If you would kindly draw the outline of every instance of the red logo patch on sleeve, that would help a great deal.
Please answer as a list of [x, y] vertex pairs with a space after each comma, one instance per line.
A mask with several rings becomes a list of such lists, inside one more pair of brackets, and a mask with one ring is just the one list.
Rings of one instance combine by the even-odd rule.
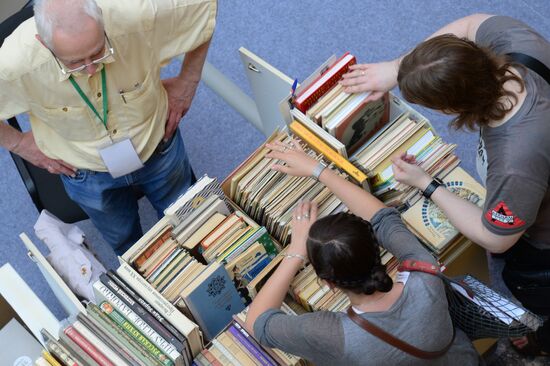
[[488, 221], [502, 228], [516, 228], [525, 225], [525, 221], [521, 220], [519, 217], [515, 216], [503, 201], [501, 201], [492, 209], [490, 209], [486, 212], [485, 217]]

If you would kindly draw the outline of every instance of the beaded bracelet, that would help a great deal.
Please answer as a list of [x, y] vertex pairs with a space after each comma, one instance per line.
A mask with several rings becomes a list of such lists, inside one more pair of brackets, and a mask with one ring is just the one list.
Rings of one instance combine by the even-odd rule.
[[302, 265], [305, 266], [307, 261], [306, 257], [303, 256], [303, 255], [291, 253], [280, 253], [279, 255], [284, 257], [285, 258], [296, 258], [302, 260]]

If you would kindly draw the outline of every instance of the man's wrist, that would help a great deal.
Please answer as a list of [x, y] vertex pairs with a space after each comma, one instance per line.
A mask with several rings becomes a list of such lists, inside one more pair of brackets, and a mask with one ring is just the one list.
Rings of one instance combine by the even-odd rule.
[[18, 149], [22, 140], [23, 136], [23, 134], [19, 132], [19, 133], [14, 135], [14, 138], [10, 141], [8, 142], [8, 146], [5, 147], [11, 152], [16, 153], [14, 154], [19, 154]]

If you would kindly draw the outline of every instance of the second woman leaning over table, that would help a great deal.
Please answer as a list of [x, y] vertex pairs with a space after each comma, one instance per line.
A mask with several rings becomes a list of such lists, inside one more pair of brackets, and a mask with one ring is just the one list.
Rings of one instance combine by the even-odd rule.
[[[286, 165], [274, 165], [274, 169], [296, 176], [315, 176], [346, 204], [352, 214], [342, 213], [317, 220], [317, 208], [308, 202], [300, 203], [294, 213], [292, 223], [292, 238], [284, 259], [251, 304], [245, 325], [263, 345], [278, 348], [304, 358], [318, 365], [475, 365], [479, 363], [479, 357], [465, 334], [454, 328], [449, 315], [443, 284], [437, 277], [419, 272], [401, 273], [394, 284], [381, 263], [378, 243], [401, 260], [412, 259], [437, 264], [434, 259], [405, 226], [396, 210], [388, 207], [369, 193], [333, 173], [305, 154], [295, 141], [292, 145], [276, 144], [267, 146], [273, 150], [268, 156], [284, 161]], [[279, 309], [292, 280], [308, 258], [318, 276], [332, 288], [337, 288], [347, 295], [352, 306], [351, 313], [322, 311], [300, 315], [287, 315]], [[360, 327], [350, 316], [370, 322], [396, 338], [422, 351], [443, 353], [436, 358], [428, 359], [416, 357], [389, 344]]]

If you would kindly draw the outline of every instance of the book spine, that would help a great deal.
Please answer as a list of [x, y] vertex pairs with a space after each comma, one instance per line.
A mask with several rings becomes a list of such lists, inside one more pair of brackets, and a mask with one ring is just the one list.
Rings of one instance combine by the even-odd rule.
[[231, 325], [228, 329], [231, 334], [261, 363], [262, 366], [276, 366], [276, 364], [269, 361], [264, 353], [253, 345], [249, 340], [247, 336], [240, 332], [240, 329], [233, 325]]
[[175, 347], [179, 351], [183, 350], [184, 346], [182, 342], [177, 339], [170, 331], [148, 312], [126, 291], [122, 288], [112, 279], [104, 273], [100, 277], [100, 281], [121, 299], [125, 304], [148, 324], [161, 336]]
[[[287, 359], [275, 351], [279, 351], [283, 353], [285, 353], [283, 351], [273, 348], [263, 347], [264, 351], [271, 356], [276, 364], [281, 365], [287, 365]], [[246, 319], [246, 315], [242, 312], [238, 314], [237, 314], [233, 317], [233, 321], [238, 324], [242, 327], [244, 327], [244, 323]], [[299, 362], [300, 359], [296, 357], [296, 358]], [[284, 301], [282, 305], [285, 305]]]
[[170, 359], [154, 344], [134, 326], [131, 322], [126, 319], [122, 315], [112, 308], [108, 302], [105, 301], [100, 304], [100, 308], [104, 311], [107, 316], [117, 324], [135, 341], [146, 348], [151, 354], [163, 364], [167, 366], [174, 366], [174, 362]]
[[150, 314], [161, 324], [173, 335], [184, 344], [190, 359], [191, 355], [189, 347], [189, 343], [186, 337], [179, 331], [164, 317], [157, 311], [144, 299], [138, 294], [124, 281], [116, 273], [112, 271], [108, 271], [107, 274], [117, 285], [125, 291], [136, 301]]
[[80, 366], [80, 364], [75, 360], [73, 358], [69, 352], [61, 347], [58, 343], [51, 340], [46, 341], [46, 347], [51, 354], [55, 355], [56, 358], [63, 362], [64, 365], [69, 366]]
[[217, 339], [212, 339], [212, 343], [227, 360], [225, 364], [238, 366], [240, 365], [245, 366], [247, 365], [242, 363], [245, 361], [237, 357], [237, 355], [232, 352], [221, 341]]
[[113, 363], [118, 366], [128, 366], [129, 364], [121, 355], [122, 349], [113, 349], [109, 343], [105, 343], [100, 337], [81, 322], [77, 319], [71, 326], [85, 339], [94, 347], [100, 351], [105, 357], [107, 359]]
[[142, 366], [143, 364], [139, 362], [139, 358], [124, 344], [120, 344], [113, 335], [107, 333], [99, 326], [91, 319], [93, 318], [87, 316], [80, 312], [77, 316], [77, 320], [81, 323], [87, 328], [99, 339], [107, 346], [112, 350], [117, 353], [133, 366]]
[[131, 309], [115, 294], [101, 282], [97, 281], [93, 286], [97, 296], [98, 301], [103, 299], [109, 303], [129, 321], [133, 324], [153, 343], [161, 349], [161, 351], [167, 355], [174, 361], [178, 359], [181, 355], [173, 345], [172, 345], [161, 336], [146, 322]]
[[51, 353], [45, 350], [42, 351], [42, 356], [43, 358], [47, 363], [48, 364], [52, 366], [62, 366], [55, 358]]
[[207, 349], [205, 349], [200, 353], [202, 353], [209, 363], [213, 366], [223, 366], [221, 362]]
[[346, 159], [331, 148], [312, 132], [299, 122], [295, 120], [289, 126], [291, 131], [299, 137], [308, 143], [309, 146], [319, 153], [324, 155], [325, 157], [347, 173], [361, 184], [366, 181], [367, 177], [364, 173], [352, 164]]
[[307, 98], [300, 103], [296, 102], [296, 106], [303, 114], [326, 93], [330, 89], [335, 85], [348, 70], [350, 65], [356, 64], [355, 56], [352, 60], [339, 70], [326, 81], [316, 90]]
[[[54, 364], [52, 364], [45, 359], [44, 356], [40, 356], [34, 360], [34, 366], [51, 366]], [[56, 364], [59, 365], [59, 363]]]
[[160, 366], [163, 364], [158, 360], [153, 357], [153, 356], [145, 346], [138, 342], [133, 338], [121, 327], [111, 319], [110, 319], [108, 315], [102, 311], [95, 305], [91, 303], [88, 303], [87, 310], [88, 315], [93, 319], [104, 329], [116, 339], [116, 343], [125, 345], [130, 350], [132, 354], [140, 359], [146, 366], [153, 365]]
[[116, 273], [146, 301], [152, 306], [177, 329], [186, 336], [193, 356], [197, 355], [202, 349], [203, 342], [198, 326], [186, 317], [171, 304], [168, 300], [163, 297], [142, 277], [129, 265], [120, 259], [120, 265]]
[[275, 361], [263, 347], [257, 342], [255, 338], [248, 333], [242, 325], [237, 322], [232, 322], [232, 325], [234, 325], [250, 342], [253, 345], [259, 350], [263, 353], [270, 363], [277, 365], [277, 361]]
[[209, 366], [210, 364], [202, 352], [198, 354], [193, 362], [193, 364], [197, 365], [198, 366]]
[[64, 333], [65, 332], [60, 331], [59, 336], [59, 344], [65, 348], [80, 365], [87, 366], [101, 366], [97, 362], [70, 338]]
[[95, 361], [101, 366], [116, 366], [108, 359], [94, 346], [85, 338], [71, 325], [62, 331], [74, 342]]

